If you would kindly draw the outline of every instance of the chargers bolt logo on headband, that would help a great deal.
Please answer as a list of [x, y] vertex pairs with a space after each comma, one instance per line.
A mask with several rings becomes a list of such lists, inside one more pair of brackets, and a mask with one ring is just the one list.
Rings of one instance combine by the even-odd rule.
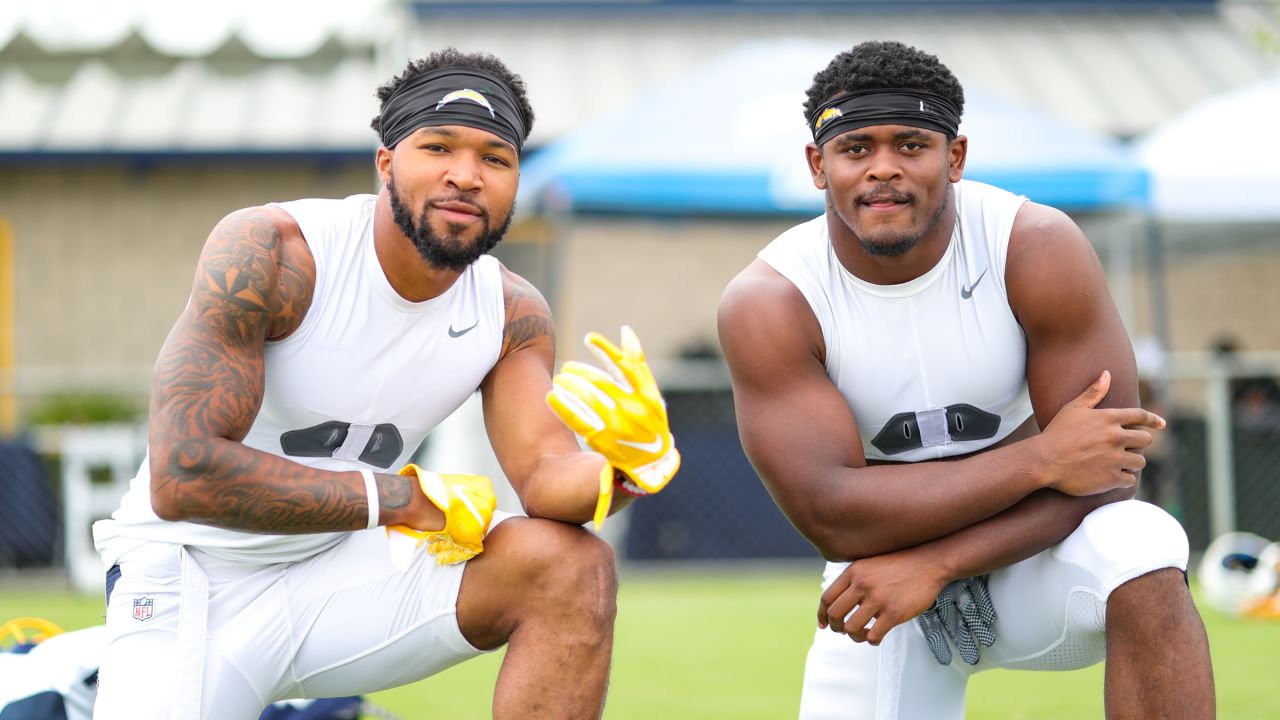
[[846, 93], [832, 98], [814, 109], [811, 122], [815, 143], [820, 146], [841, 133], [864, 127], [878, 125], [901, 125], [926, 129], [943, 133], [949, 138], [957, 137], [961, 114], [961, 107], [947, 98], [927, 91], [905, 88], [876, 88]]
[[436, 105], [436, 110], [439, 110], [449, 103], [458, 100], [469, 100], [478, 104], [487, 109], [491, 117], [496, 118], [495, 112], [487, 99], [479, 92], [469, 89], [461, 89], [449, 93], [442, 98]]
[[832, 107], [824, 110], [815, 122], [814, 129], [816, 131], [822, 128], [825, 123], [830, 120], [841, 117], [843, 114], [839, 108]]
[[511, 145], [520, 153], [528, 130], [521, 105], [522, 99], [497, 76], [480, 69], [463, 67], [448, 67], [421, 74], [404, 82], [383, 102], [379, 122], [379, 135], [384, 147], [391, 148], [421, 127], [460, 125], [492, 133]]

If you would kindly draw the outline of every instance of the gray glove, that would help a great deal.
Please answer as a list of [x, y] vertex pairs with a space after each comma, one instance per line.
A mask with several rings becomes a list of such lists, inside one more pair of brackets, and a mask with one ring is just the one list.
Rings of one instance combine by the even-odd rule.
[[932, 607], [916, 619], [937, 662], [943, 665], [950, 665], [953, 654], [948, 644], [954, 645], [966, 664], [975, 665], [979, 660], [979, 646], [989, 647], [995, 642], [994, 625], [997, 616], [988, 591], [987, 575], [953, 581], [944, 586]]

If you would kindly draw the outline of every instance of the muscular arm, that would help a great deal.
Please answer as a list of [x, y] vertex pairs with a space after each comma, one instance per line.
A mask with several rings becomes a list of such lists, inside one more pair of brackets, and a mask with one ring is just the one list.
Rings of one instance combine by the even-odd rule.
[[[604, 460], [598, 453], [582, 452], [574, 434], [552, 413], [544, 399], [550, 390], [555, 351], [554, 325], [547, 302], [530, 283], [503, 268], [506, 321], [501, 358], [481, 385], [485, 422], [490, 440], [505, 474], [521, 498], [525, 511], [531, 516], [579, 524], [591, 520], [599, 491], [597, 482]], [[630, 499], [615, 493], [612, 513], [626, 506]]]
[[[1060, 211], [1027, 202], [1019, 212], [1011, 238], [1006, 275], [1010, 303], [1027, 337], [1027, 378], [1037, 425], [1044, 429], [1056, 413], [1103, 370], [1111, 372], [1110, 390], [1097, 407], [1138, 407], [1137, 370], [1130, 343], [1106, 285], [1104, 274], [1088, 241], [1074, 223]], [[1134, 497], [1135, 488], [1128, 487], [1097, 495], [1076, 497], [1048, 490], [1035, 493], [1000, 515], [922, 547], [945, 572], [944, 581], [985, 573], [1021, 561], [1061, 541], [1072, 532], [1089, 512], [1107, 503]]]
[[[739, 427], [746, 452], [774, 498], [793, 523], [827, 558], [846, 560], [881, 555], [957, 533], [1009, 510], [1031, 495], [1026, 507], [1000, 517], [997, 526], [1003, 528], [1030, 508], [1057, 507], [1058, 500], [1044, 489], [1085, 476], [1101, 490], [1130, 483], [1115, 464], [1142, 462], [1124, 451], [1134, 438], [1116, 435], [1110, 451], [1090, 460], [1065, 454], [1072, 436], [1098, 434], [1107, 422], [1117, 422], [1118, 416], [1094, 412], [1075, 412], [1051, 438], [1041, 435], [956, 461], [867, 466], [854, 418], [843, 397], [824, 373], [821, 332], [809, 306], [796, 288], [769, 267], [757, 261], [729, 286], [720, 310], [720, 335], [733, 380]], [[1068, 400], [1090, 384], [1089, 369], [1082, 367], [1071, 374], [1057, 376], [1052, 397], [1037, 388], [1033, 399], [1045, 422]], [[1047, 363], [1035, 377], [1037, 387], [1054, 372]], [[1030, 363], [1044, 361], [1037, 348]]]
[[[162, 519], [189, 521], [248, 532], [297, 533], [361, 529], [367, 525], [368, 511], [364, 481], [358, 473], [317, 470], [241, 444], [259, 411], [264, 391], [264, 347], [267, 339], [284, 337], [297, 327], [309, 306], [315, 280], [314, 262], [297, 226], [285, 212], [270, 208], [252, 208], [229, 215], [211, 232], [199, 261], [190, 301], [164, 343], [153, 376], [149, 428], [152, 506]], [[443, 517], [416, 489], [409, 478], [381, 473], [377, 478], [383, 524], [401, 522], [425, 529], [443, 527]]]

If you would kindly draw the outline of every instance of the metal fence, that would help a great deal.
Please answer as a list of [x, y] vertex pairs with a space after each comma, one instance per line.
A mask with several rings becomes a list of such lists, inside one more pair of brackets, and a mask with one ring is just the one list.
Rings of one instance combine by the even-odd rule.
[[1280, 384], [1280, 353], [1243, 353], [1231, 356], [1211, 353], [1184, 353], [1173, 356], [1167, 375], [1169, 384], [1167, 416], [1172, 420], [1171, 430], [1152, 454], [1154, 468], [1143, 478], [1147, 493], [1180, 519], [1188, 533], [1193, 551], [1203, 549], [1215, 537], [1232, 530], [1248, 531], [1272, 539], [1280, 539]]
[[53, 492], [54, 488], [47, 478], [41, 459], [28, 443], [17, 441], [0, 441], [0, 492], [5, 500], [0, 503], [0, 567], [28, 567], [48, 565], [57, 561], [59, 548], [58, 538], [60, 513]]
[[[1150, 452], [1140, 497], [1165, 508], [1185, 525], [1193, 552], [1201, 551], [1218, 535], [1233, 530], [1247, 531], [1272, 539], [1280, 539], [1280, 353], [1176, 353], [1162, 369], [1163, 377], [1148, 379], [1159, 390], [1149, 403], [1171, 422]], [[660, 496], [634, 506], [626, 537], [625, 557], [638, 560], [659, 559], [813, 556], [816, 552], [800, 537], [775, 507], [744, 456], [737, 437], [732, 400], [725, 375], [703, 369], [693, 374], [668, 373], [682, 380], [666, 390], [673, 427], [685, 459], [678, 481]]]
[[[1194, 551], [1203, 550], [1214, 537], [1231, 530], [1247, 531], [1280, 540], [1280, 354], [1244, 354], [1231, 358], [1206, 353], [1175, 355], [1169, 365], [1157, 409], [1171, 419], [1171, 427], [1148, 453], [1150, 464], [1144, 476], [1143, 497], [1165, 507], [1184, 524]], [[712, 360], [661, 371], [671, 419], [684, 459], [680, 476], [663, 494], [636, 504], [605, 531], [629, 562], [816, 557], [816, 552], [793, 528], [773, 503], [744, 455], [737, 435], [732, 395], [722, 366]], [[51, 563], [64, 565], [78, 586], [96, 587], [100, 572], [89, 543], [88, 525], [112, 511], [142, 455], [146, 436], [139, 427], [62, 428], [36, 435], [40, 442], [0, 445], [0, 490], [16, 516], [4, 524], [37, 523], [13, 539], [0, 532], [0, 567]], [[477, 406], [468, 406], [475, 432], [453, 430], [448, 444], [456, 450], [458, 437], [482, 438]], [[38, 449], [45, 462], [33, 462]]]
[[798, 534], [773, 503], [745, 456], [738, 438], [731, 390], [726, 387], [704, 389], [682, 388], [665, 392], [673, 431], [682, 452], [682, 465], [678, 477], [661, 494], [633, 505], [627, 512], [631, 514], [622, 551], [628, 560], [715, 559], [817, 557], [815, 549]]

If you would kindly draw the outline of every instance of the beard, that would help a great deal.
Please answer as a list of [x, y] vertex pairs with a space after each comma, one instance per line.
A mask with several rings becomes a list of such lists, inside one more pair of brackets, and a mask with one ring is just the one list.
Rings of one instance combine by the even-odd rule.
[[[394, 221], [404, 235], [410, 239], [422, 258], [435, 267], [457, 271], [464, 270], [492, 249], [502, 238], [510, 227], [514, 213], [514, 205], [499, 228], [493, 229], [490, 224], [490, 217], [487, 210], [476, 206], [480, 214], [480, 235], [474, 242], [468, 243], [460, 237], [464, 226], [447, 224], [449, 235], [442, 236], [435, 233], [431, 227], [428, 215], [430, 203], [426, 203], [416, 219], [399, 194], [393, 176], [387, 184]], [[470, 202], [460, 196], [436, 199], [442, 202]]]
[[907, 234], [899, 233], [888, 237], [882, 237], [874, 242], [858, 235], [858, 240], [861, 246], [867, 254], [875, 256], [890, 257], [897, 257], [905, 254], [919, 243], [924, 234]]
[[[855, 233], [860, 245], [868, 255], [884, 257], [898, 257], [905, 254], [917, 245], [923, 238], [938, 222], [950, 203], [951, 193], [949, 187], [922, 228], [917, 231], [907, 231], [895, 232], [891, 230], [882, 231], [874, 239]], [[908, 193], [905, 197], [907, 202], [914, 202], [915, 196]], [[881, 192], [878, 188], [875, 192]]]

